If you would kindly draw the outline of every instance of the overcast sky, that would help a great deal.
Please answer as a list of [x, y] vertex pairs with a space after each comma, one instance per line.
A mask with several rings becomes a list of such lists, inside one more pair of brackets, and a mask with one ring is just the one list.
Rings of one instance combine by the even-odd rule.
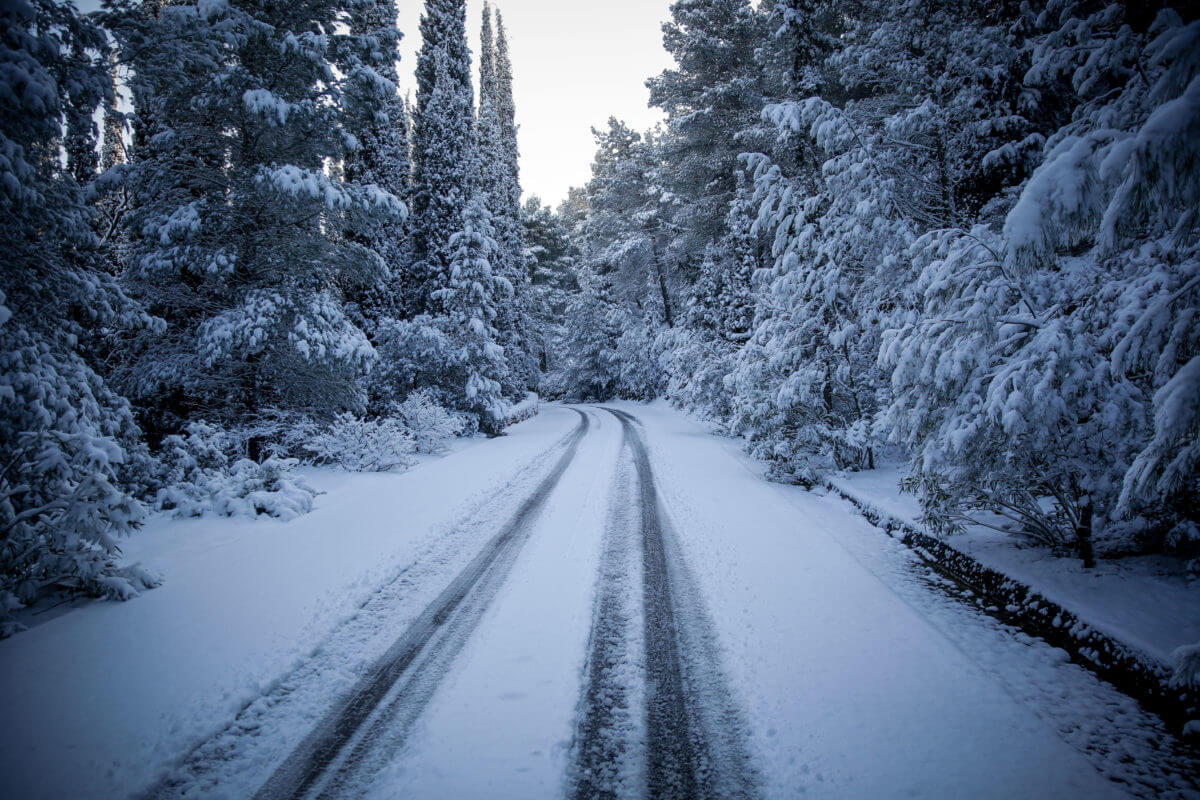
[[[668, 17], [669, 0], [500, 0], [514, 67], [514, 89], [521, 155], [522, 183], [526, 194], [537, 194], [553, 206], [565, 197], [568, 187], [587, 183], [595, 147], [590, 128], [603, 125], [611, 114], [623, 119], [638, 129], [646, 128], [662, 117], [658, 111], [647, 108], [648, 92], [643, 82], [673, 63], [662, 47], [661, 23]], [[403, 33], [401, 72], [406, 91], [414, 88], [412, 73], [420, 40], [418, 24], [423, 4], [420, 0], [398, 0], [400, 29]], [[468, 29], [477, 78], [479, 33], [483, 0], [468, 0]]]

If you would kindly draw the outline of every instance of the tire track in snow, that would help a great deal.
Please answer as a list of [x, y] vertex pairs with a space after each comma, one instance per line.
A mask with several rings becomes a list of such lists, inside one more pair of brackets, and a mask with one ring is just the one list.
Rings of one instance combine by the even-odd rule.
[[[396, 695], [382, 710], [384, 718], [407, 707], [413, 719], [432, 694], [441, 673], [429, 675], [423, 667], [429, 663], [448, 663], [459, 650], [511, 566], [546, 501], [577, 452], [580, 443], [590, 426], [589, 416], [577, 410], [580, 420], [559, 460], [499, 532], [422, 613], [353, 688], [327, 714], [258, 791], [255, 800], [279, 800], [305, 797], [321, 786], [331, 766], [336, 767], [335, 782], [341, 784], [360, 763], [366, 751], [358, 745], [371, 737], [358, 735], [400, 679], [419, 659], [423, 660], [413, 671], [418, 680], [405, 683], [417, 691], [411, 699]], [[431, 659], [425, 659], [427, 650], [433, 650]], [[373, 723], [366, 732], [376, 729]]]
[[639, 713], [642, 700], [639, 683], [642, 639], [638, 616], [641, 600], [641, 564], [635, 537], [632, 464], [625, 459], [629, 441], [624, 437], [612, 486], [602, 548], [585, 671], [586, 686], [580, 700], [571, 756], [571, 796], [577, 800], [608, 800], [639, 795], [645, 773], [637, 756], [645, 749], [645, 725]]
[[[517, 467], [509, 479], [473, 504], [406, 565], [385, 580], [305, 658], [256, 697], [242, 705], [228, 725], [195, 744], [156, 782], [132, 795], [139, 800], [170, 800], [199, 797], [209, 800], [245, 800], [261, 785], [263, 772], [276, 767], [300, 739], [291, 732], [309, 732], [322, 716], [318, 711], [330, 705], [330, 698], [345, 698], [366, 669], [384, 653], [423, 609], [408, 602], [412, 597], [426, 597], [429, 604], [469, 560], [457, 556], [464, 549], [486, 541], [495, 519], [511, 516], [556, 460], [555, 453], [564, 449], [578, 433], [582, 421]], [[463, 565], [449, 572], [441, 567], [451, 558]], [[331, 692], [324, 684], [341, 687]]]
[[[645, 719], [645, 790], [649, 798], [747, 798], [755, 796], [757, 780], [743, 739], [744, 723], [725, 685], [716, 653], [716, 638], [706, 617], [701, 596], [682, 558], [675, 536], [662, 510], [648, 452], [631, 414], [605, 407], [621, 422], [626, 445], [632, 453], [637, 485], [638, 527], [642, 571]], [[576, 797], [614, 797], [624, 794], [605, 760], [615, 752], [614, 731], [605, 728], [614, 715], [603, 705], [613, 700], [613, 684], [620, 681], [613, 668], [622, 658], [613, 643], [614, 621], [603, 621], [604, 607], [599, 607], [594, 625], [588, 680], [576, 741], [576, 756], [573, 791]], [[602, 603], [610, 590], [602, 586], [597, 601]]]

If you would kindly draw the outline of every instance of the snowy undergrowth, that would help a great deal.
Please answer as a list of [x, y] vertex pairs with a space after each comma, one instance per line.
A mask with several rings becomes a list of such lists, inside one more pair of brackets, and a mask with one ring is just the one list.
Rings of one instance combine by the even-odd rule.
[[428, 390], [418, 390], [408, 395], [404, 402], [392, 406], [391, 413], [406, 429], [410, 435], [417, 453], [426, 454], [435, 454], [445, 450], [447, 440], [463, 433], [467, 426], [462, 418], [451, 414], [437, 402]]
[[290, 431], [286, 438], [294, 442], [309, 456], [307, 460], [316, 465], [335, 465], [354, 472], [385, 472], [396, 468], [412, 466], [416, 446], [413, 437], [400, 421], [392, 418], [364, 419], [349, 413], [339, 414], [328, 426], [305, 425]]
[[[392, 404], [390, 415], [367, 419], [345, 411], [327, 422], [281, 412], [265, 415], [255, 426], [230, 431], [205, 422], [190, 422], [183, 433], [165, 437], [147, 482], [152, 488], [151, 507], [185, 518], [205, 515], [257, 517], [262, 514], [288, 521], [311, 511], [316, 491], [292, 471], [297, 465], [332, 466], [353, 472], [384, 472], [406, 469], [417, 463], [417, 454], [436, 454], [445, 451], [447, 440], [464, 432], [464, 420], [448, 412], [426, 391], [412, 392], [403, 403]], [[263, 442], [268, 456], [260, 462], [244, 457], [252, 440]]]
[[152, 500], [153, 507], [180, 517], [195, 517], [210, 513], [217, 515], [254, 517], [263, 514], [288, 520], [311, 511], [315, 491], [291, 473], [298, 462], [294, 459], [271, 456], [261, 463], [233, 456], [239, 442], [235, 435], [203, 422], [192, 422], [183, 433], [166, 437], [152, 480], [157, 487]]

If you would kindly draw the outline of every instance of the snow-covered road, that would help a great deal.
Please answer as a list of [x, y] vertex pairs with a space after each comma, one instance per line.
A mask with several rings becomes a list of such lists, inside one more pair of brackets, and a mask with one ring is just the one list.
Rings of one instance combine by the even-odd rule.
[[[0, 704], [13, 718], [0, 751], [0, 797], [373, 797], [458, 798], [619, 797], [1036, 798], [1197, 797], [1197, 763], [1137, 704], [1067, 661], [1064, 653], [1004, 627], [939, 584], [910, 554], [835, 499], [765, 482], [736, 446], [662, 405], [605, 407], [550, 407], [502, 439], [477, 444], [365, 492], [348, 485], [330, 490], [326, 505], [296, 523], [290, 556], [318, 574], [325, 558], [337, 565], [338, 579], [314, 577], [310, 595], [354, 594], [353, 609], [313, 615], [305, 587], [267, 580], [288, 602], [267, 598], [241, 612], [266, 619], [285, 644], [219, 646], [220, 623], [193, 621], [203, 584], [165, 587], [128, 604], [87, 606], [0, 644]], [[199, 666], [182, 667], [178, 654], [85, 650], [113, 629], [186, 647]], [[223, 584], [240, 591], [271, 551], [245, 553], [222, 539], [213, 566], [237, 551], [243, 560]], [[367, 552], [356, 560], [323, 542], [335, 531], [349, 531], [339, 546]], [[247, 693], [232, 667], [250, 671], [261, 688]]]

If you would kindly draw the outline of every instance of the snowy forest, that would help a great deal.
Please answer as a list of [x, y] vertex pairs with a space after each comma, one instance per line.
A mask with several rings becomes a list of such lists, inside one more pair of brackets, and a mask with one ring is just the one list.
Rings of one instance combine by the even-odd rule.
[[871, 470], [882, 455], [907, 461], [905, 489], [921, 497], [926, 525], [945, 533], [970, 523], [993, 526], [1081, 558], [1166, 550], [1194, 557], [1200, 540], [1200, 225], [1200, 28], [1193, 9], [1096, 2], [857, 2], [712, 0], [676, 3], [663, 41], [679, 66], [649, 80], [651, 99], [667, 116], [662, 127], [639, 133], [614, 120], [600, 132], [592, 181], [559, 210], [559, 218], [576, 250], [579, 292], [571, 295], [546, 391], [584, 399], [665, 397], [745, 440], [779, 479], [813, 485], [830, 470]]
[[614, 63], [638, 50], [598, 24], [635, 13], [640, 0], [302, 0], [0, 0], [0, 709], [0, 795], [18, 797], [436, 798], [1077, 797], [1200, 797], [1200, 11], [1169, 0], [661, 0], [661, 71], [633, 87], [654, 114], [634, 123], [605, 107], [579, 127], [579, 171], [550, 198], [523, 187], [551, 155], [523, 145], [548, 115], [523, 112], [531, 52], [581, 53], [558, 80], [609, 74], [584, 46], [598, 38]]
[[613, 118], [597, 135], [593, 177], [556, 210], [521, 197], [512, 74], [502, 17], [488, 9], [473, 65], [463, 0], [428, 0], [421, 24], [415, 100], [399, 94], [394, 0], [311, 0], [295, 3], [111, 1], [89, 15], [56, 0], [9, 0], [3, 7], [3, 132], [0, 423], [0, 607], [11, 610], [55, 590], [128, 597], [156, 579], [116, 569], [111, 555], [148, 512], [303, 514], [312, 498], [288, 473], [298, 459], [380, 470], [398, 465], [437, 435], [501, 432], [528, 392], [580, 401], [665, 397], [745, 440], [778, 479], [814, 485], [827, 470], [871, 470], [881, 457], [907, 460], [906, 490], [920, 496], [926, 524], [948, 533], [966, 523], [992, 525], [1093, 562], [1097, 555], [1167, 551], [1194, 558], [1200, 539], [1200, 26], [1189, 9], [1068, 0], [1047, 3], [687, 0], [675, 4], [663, 39], [677, 66], [647, 81], [665, 122], [643, 133]]

